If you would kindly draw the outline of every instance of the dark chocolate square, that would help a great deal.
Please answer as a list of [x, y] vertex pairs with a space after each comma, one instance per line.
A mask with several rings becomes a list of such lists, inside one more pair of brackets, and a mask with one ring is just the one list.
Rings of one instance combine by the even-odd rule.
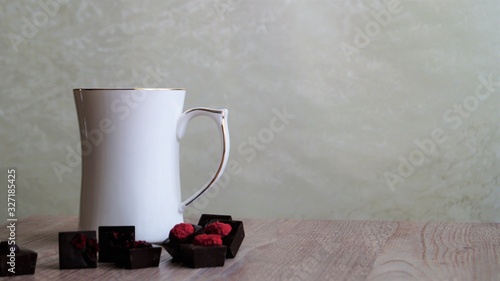
[[[8, 241], [2, 241], [0, 248], [2, 248], [0, 251], [0, 277], [9, 276], [14, 276], [23, 275], [34, 274], [36, 266], [37, 257], [37, 253], [31, 250], [27, 249], [22, 249], [16, 246], [8, 245]], [[11, 247], [15, 248], [14, 254], [11, 251]], [[14, 255], [15, 261], [11, 261], [12, 255]]]
[[97, 246], [96, 231], [75, 231], [73, 232], [60, 232], [58, 237], [59, 241], [59, 261], [60, 269], [97, 268], [97, 253], [98, 249]]
[[222, 238], [223, 244], [227, 246], [228, 247], [227, 252], [227, 258], [234, 258], [236, 255], [240, 247], [245, 236], [244, 228], [243, 226], [243, 222], [241, 221], [229, 220], [219, 220], [219, 222], [230, 224], [232, 228], [230, 233], [226, 236]]
[[160, 259], [162, 247], [152, 245], [152, 247], [144, 248], [132, 248], [114, 247], [114, 255], [115, 261], [117, 266], [121, 267], [125, 267], [127, 269], [136, 269], [150, 267], [158, 267]]
[[115, 262], [113, 254], [113, 246], [120, 246], [115, 244], [120, 241], [115, 241], [115, 237], [113, 233], [119, 234], [117, 235], [121, 237], [126, 237], [131, 240], [135, 240], [135, 226], [101, 226], [98, 228], [99, 232], [99, 243], [100, 247], [99, 258], [99, 262]]
[[213, 221], [226, 220], [232, 220], [232, 217], [229, 215], [210, 214], [209, 214], [202, 214], [199, 220], [198, 225], [204, 227], [209, 223]]
[[189, 244], [181, 244], [180, 247], [182, 261], [184, 266], [187, 266], [192, 268], [215, 267], [224, 266], [225, 260], [227, 249], [226, 245], [216, 246], [201, 246]]

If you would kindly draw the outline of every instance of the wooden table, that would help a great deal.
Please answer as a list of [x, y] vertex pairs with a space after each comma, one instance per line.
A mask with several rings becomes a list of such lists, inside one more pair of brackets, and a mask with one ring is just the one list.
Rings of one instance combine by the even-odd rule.
[[[246, 237], [235, 259], [227, 259], [224, 267], [195, 269], [187, 268], [171, 263], [169, 254], [164, 250], [159, 267], [136, 270], [118, 269], [109, 264], [99, 264], [97, 269], [65, 270], [58, 270], [58, 257], [57, 232], [77, 230], [77, 219], [73, 217], [50, 217], [44, 216], [22, 219], [17, 222], [16, 238], [19, 245], [36, 251], [39, 255], [35, 275], [26, 279], [39, 280], [241, 280], [448, 280], [500, 280], [500, 224], [492, 223], [446, 223], [367, 221], [286, 220], [243, 219]], [[9, 230], [3, 225], [0, 231], [0, 237], [5, 240]], [[17, 280], [27, 276], [10, 278], [7, 280]]]

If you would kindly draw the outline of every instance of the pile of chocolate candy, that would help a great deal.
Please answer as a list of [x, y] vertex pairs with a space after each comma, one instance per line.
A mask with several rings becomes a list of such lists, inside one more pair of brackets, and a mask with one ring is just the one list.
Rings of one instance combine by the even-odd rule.
[[185, 266], [194, 268], [223, 266], [226, 258], [234, 258], [236, 255], [245, 236], [245, 234], [242, 221], [232, 220], [232, 216], [204, 214], [201, 217], [197, 225], [182, 223], [175, 225], [170, 232], [169, 237], [162, 244], [163, 246], [172, 257], [172, 261], [181, 263]]
[[[117, 267], [129, 269], [136, 269], [148, 267], [158, 267], [161, 255], [162, 247], [172, 256], [172, 262], [181, 264], [185, 266], [194, 268], [223, 266], [226, 259], [235, 257], [243, 241], [245, 234], [242, 221], [233, 220], [231, 216], [225, 215], [203, 214], [200, 218], [198, 224], [179, 223], [170, 230], [169, 236], [161, 245], [154, 245], [145, 241], [135, 241], [135, 226], [99, 226], [97, 239], [96, 230], [83, 231], [60, 232], [58, 236], [59, 256], [59, 269], [68, 269], [96, 268], [98, 263], [115, 263]], [[37, 253], [27, 249], [21, 249], [15, 245], [10, 245], [6, 241], [0, 243], [0, 276], [34, 274], [37, 260]], [[16, 272], [10, 272], [7, 267], [10, 256], [15, 254], [16, 260]]]

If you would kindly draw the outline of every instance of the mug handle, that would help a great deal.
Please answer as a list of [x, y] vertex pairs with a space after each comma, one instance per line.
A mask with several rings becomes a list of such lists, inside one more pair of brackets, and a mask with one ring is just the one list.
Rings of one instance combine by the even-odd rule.
[[229, 134], [228, 130], [227, 121], [228, 109], [219, 109], [221, 110], [199, 107], [196, 108], [193, 108], [186, 111], [181, 115], [177, 122], [177, 140], [180, 141], [184, 136], [186, 131], [187, 125], [191, 119], [201, 115], [209, 117], [215, 121], [220, 129], [219, 131], [222, 138], [222, 155], [220, 164], [213, 178], [206, 183], [203, 187], [194, 194], [179, 205], [179, 212], [183, 213], [185, 208], [194, 201], [213, 185], [221, 176], [227, 164], [229, 154], [230, 146]]

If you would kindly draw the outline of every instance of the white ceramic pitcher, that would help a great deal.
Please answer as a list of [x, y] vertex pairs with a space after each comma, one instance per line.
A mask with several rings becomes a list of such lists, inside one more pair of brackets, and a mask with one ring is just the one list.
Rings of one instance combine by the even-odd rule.
[[[74, 94], [81, 136], [82, 158], [82, 176], [79, 225], [80, 229], [95, 230], [100, 226], [134, 225], [136, 229], [136, 239], [152, 242], [160, 242], [167, 238], [170, 230], [174, 225], [183, 221], [182, 213], [185, 207], [195, 200], [218, 180], [224, 170], [228, 159], [230, 144], [227, 123], [227, 109], [220, 110], [204, 108], [195, 108], [182, 112], [185, 96], [185, 89], [158, 89], [134, 88], [132, 89], [74, 89]], [[217, 122], [222, 140], [222, 155], [220, 164], [213, 178], [195, 194], [181, 203], [179, 164], [179, 141], [183, 137], [189, 120], [200, 115], [208, 116]]]

